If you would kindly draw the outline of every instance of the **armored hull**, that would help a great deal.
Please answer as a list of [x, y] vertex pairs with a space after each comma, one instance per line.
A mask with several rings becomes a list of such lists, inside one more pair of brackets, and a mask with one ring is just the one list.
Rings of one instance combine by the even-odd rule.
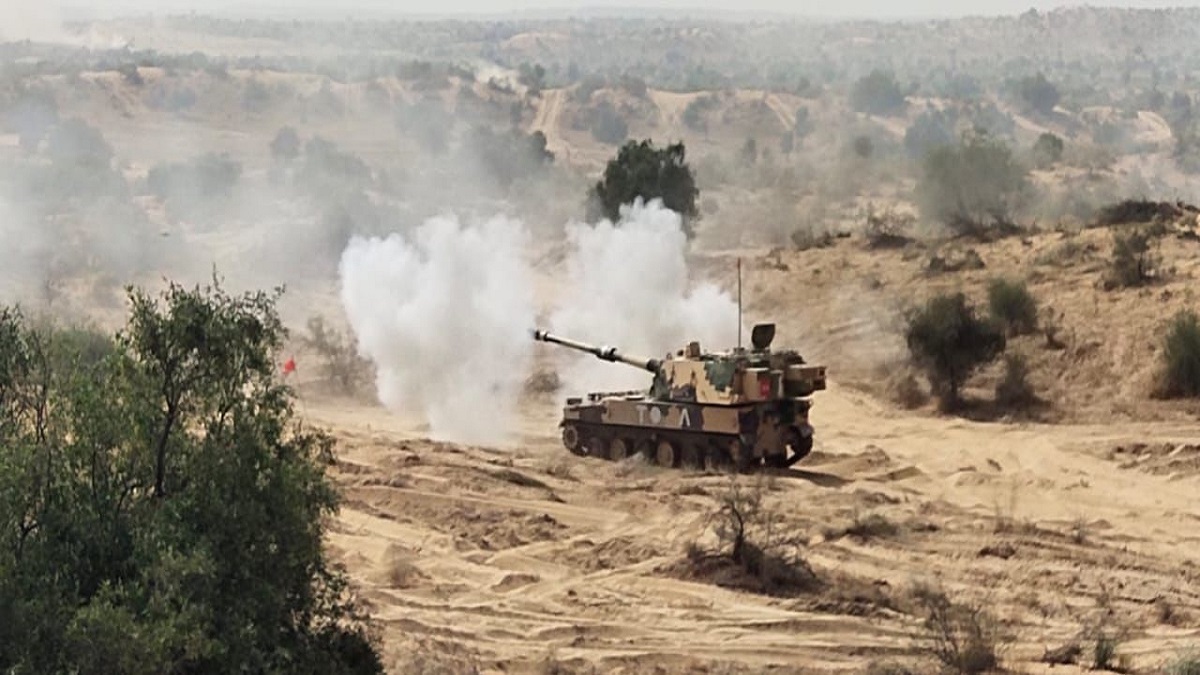
[[567, 399], [560, 425], [565, 449], [578, 455], [617, 461], [638, 453], [664, 467], [747, 468], [759, 464], [780, 467], [792, 465], [807, 456], [813, 447], [813, 429], [809, 422], [810, 394], [825, 388], [825, 367], [806, 364], [795, 351], [771, 352], [767, 349], [773, 335], [773, 325], [755, 326], [755, 349], [716, 353], [702, 352], [696, 342], [663, 360], [627, 357], [612, 348], [590, 346], [536, 330], [534, 338], [589, 352], [602, 359], [637, 366], [655, 374], [649, 391], [594, 393]]

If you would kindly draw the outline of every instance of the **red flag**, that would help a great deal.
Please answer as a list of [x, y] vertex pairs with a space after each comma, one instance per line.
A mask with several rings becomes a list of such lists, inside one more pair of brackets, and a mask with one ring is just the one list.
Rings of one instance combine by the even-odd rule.
[[283, 366], [283, 373], [286, 375], [291, 373], [295, 371], [296, 367], [295, 363], [294, 358], [289, 358]]

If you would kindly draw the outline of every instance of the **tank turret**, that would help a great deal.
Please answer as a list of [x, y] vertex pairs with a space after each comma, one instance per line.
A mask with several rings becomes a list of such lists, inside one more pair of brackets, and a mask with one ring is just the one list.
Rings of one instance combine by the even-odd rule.
[[565, 447], [577, 454], [617, 460], [638, 452], [665, 466], [703, 466], [732, 465], [740, 469], [761, 463], [782, 467], [793, 465], [811, 451], [813, 434], [808, 420], [811, 403], [807, 397], [827, 386], [824, 366], [808, 364], [795, 350], [771, 351], [776, 329], [772, 323], [754, 325], [749, 349], [740, 347], [721, 352], [705, 352], [695, 340], [662, 360], [622, 354], [614, 347], [592, 345], [537, 330], [531, 331], [535, 340], [557, 344], [613, 362], [634, 366], [654, 374], [647, 392], [588, 393], [585, 397], [568, 397], [561, 424]]

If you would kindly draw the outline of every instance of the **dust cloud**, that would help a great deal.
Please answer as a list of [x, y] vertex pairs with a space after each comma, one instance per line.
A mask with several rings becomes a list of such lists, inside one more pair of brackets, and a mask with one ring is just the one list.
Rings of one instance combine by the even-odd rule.
[[376, 364], [379, 401], [395, 412], [419, 411], [425, 417], [436, 440], [467, 443], [508, 444], [515, 429], [517, 400], [531, 360], [529, 329], [534, 316], [532, 276], [522, 257], [529, 234], [520, 222], [500, 216], [478, 224], [463, 224], [454, 216], [439, 216], [424, 222], [409, 239], [397, 233], [384, 238], [352, 237], [340, 263], [341, 299], [361, 354]]
[[[523, 256], [530, 236], [522, 222], [500, 216], [479, 224], [462, 225], [456, 217], [444, 216], [427, 220], [411, 237], [353, 238], [340, 261], [341, 299], [361, 355], [376, 364], [379, 401], [395, 412], [420, 412], [429, 424], [432, 437], [445, 441], [497, 445], [511, 444], [517, 424], [516, 404], [531, 367], [535, 343], [529, 334], [538, 313], [532, 290], [536, 272]], [[687, 246], [679, 215], [656, 202], [628, 206], [617, 224], [605, 220], [593, 225], [574, 222], [567, 224], [566, 290], [550, 311], [549, 329], [576, 339], [619, 347], [624, 352], [660, 357], [693, 339], [727, 347], [737, 341], [736, 302], [717, 287], [705, 283], [690, 290], [685, 251]], [[646, 388], [650, 374], [627, 366], [600, 361], [589, 355], [566, 352], [572, 360], [562, 375], [567, 388]]]

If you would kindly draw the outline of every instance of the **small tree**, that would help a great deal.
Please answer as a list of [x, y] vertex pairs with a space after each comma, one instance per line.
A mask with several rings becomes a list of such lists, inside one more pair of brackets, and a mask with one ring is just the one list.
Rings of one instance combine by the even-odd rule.
[[1029, 189], [1026, 172], [1015, 160], [1009, 146], [985, 133], [978, 130], [964, 134], [956, 146], [937, 146], [925, 158], [922, 175], [917, 185], [917, 198], [923, 213], [928, 217], [942, 222], [958, 234], [977, 233], [990, 226], [1010, 224], [1015, 209], [1022, 205]]
[[905, 336], [907, 346], [916, 365], [926, 371], [932, 390], [939, 397], [943, 410], [954, 409], [960, 402], [960, 387], [978, 366], [995, 359], [1007, 347], [1003, 331], [991, 321], [978, 318], [962, 293], [934, 296], [923, 307], [909, 314]]
[[1162, 363], [1163, 367], [1162, 380], [1163, 394], [1169, 397], [1200, 397], [1200, 320], [1195, 312], [1186, 310], [1175, 315], [1171, 322], [1163, 342]]
[[614, 222], [620, 218], [620, 206], [633, 203], [640, 196], [645, 202], [660, 197], [665, 206], [681, 215], [685, 233], [690, 240], [695, 234], [690, 222], [699, 217], [696, 202], [699, 194], [693, 172], [686, 162], [684, 144], [680, 142], [656, 149], [651, 140], [647, 139], [639, 142], [629, 141], [620, 149], [616, 158], [609, 161], [602, 178], [590, 190], [589, 214], [590, 218], [605, 217]]

